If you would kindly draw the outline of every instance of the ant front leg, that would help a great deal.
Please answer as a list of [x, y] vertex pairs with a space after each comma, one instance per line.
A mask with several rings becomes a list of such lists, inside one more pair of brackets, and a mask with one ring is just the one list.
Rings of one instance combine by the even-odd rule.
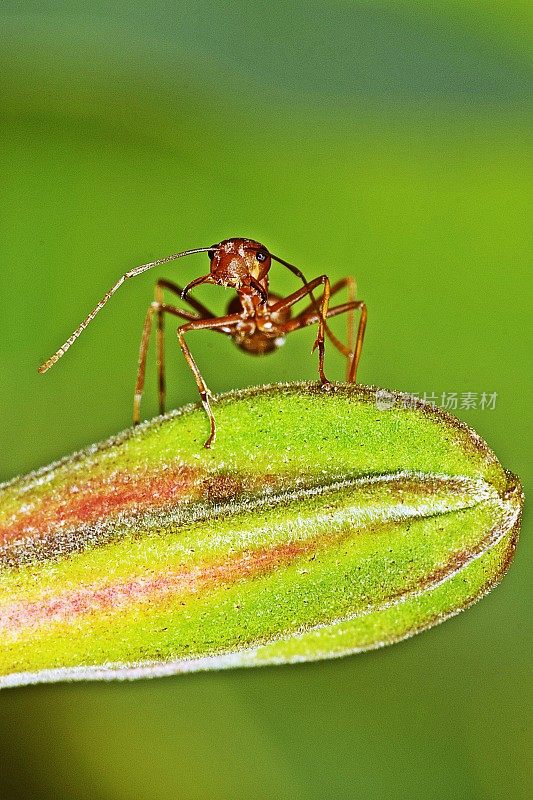
[[320, 313], [316, 315], [318, 323], [318, 330], [317, 335], [311, 352], [318, 348], [319, 356], [319, 372], [321, 384], [325, 387], [330, 387], [330, 382], [326, 377], [324, 371], [324, 355], [325, 321], [327, 317], [330, 293], [330, 283], [329, 278], [325, 275], [323, 275], [309, 282], [303, 287], [287, 297], [279, 301], [270, 307], [270, 311], [273, 313], [287, 309], [305, 297], [311, 295], [313, 291], [321, 285], [323, 286], [323, 292], [320, 305]]
[[[347, 371], [347, 382], [356, 382], [356, 377], [357, 369], [362, 349], [367, 320], [367, 313], [366, 302], [359, 300], [352, 300], [343, 304], [328, 309], [327, 315], [327, 319], [337, 316], [344, 313], [350, 313], [359, 310], [361, 312], [354, 350], [349, 350], [343, 346], [343, 351], [349, 360]], [[310, 309], [291, 320], [284, 327], [284, 332], [288, 333], [316, 323], [320, 321], [319, 316], [316, 311]]]
[[[343, 344], [331, 330], [327, 324], [327, 319], [325, 326], [325, 334], [335, 348], [348, 359], [351, 359], [353, 352], [354, 315], [353, 310], [347, 313], [347, 345]], [[354, 302], [356, 297], [355, 290], [356, 284], [355, 280], [351, 275], [340, 280], [331, 287], [329, 299], [331, 303], [331, 298], [345, 287], [347, 290], [347, 302]], [[317, 323], [319, 319], [319, 310], [318, 301], [313, 298], [313, 302], [293, 319], [291, 324], [315, 312]], [[328, 317], [333, 316], [328, 310]], [[299, 329], [297, 324], [294, 329]]]
[[200, 319], [192, 321], [182, 326], [177, 329], [177, 335], [180, 346], [184, 356], [194, 376], [200, 396], [202, 405], [208, 417], [210, 425], [210, 434], [204, 445], [205, 448], [209, 449], [215, 441], [216, 435], [216, 428], [214, 416], [209, 401], [211, 394], [203, 378], [184, 338], [185, 333], [195, 330], [218, 330], [222, 329], [222, 332], [231, 333], [231, 328], [237, 323], [242, 320], [241, 314], [235, 314], [222, 317], [209, 319]]
[[[157, 325], [156, 342], [157, 360], [159, 407], [160, 413], [163, 414], [165, 410], [166, 386], [164, 368], [164, 290], [171, 292], [181, 298], [183, 290], [179, 285], [166, 279], [160, 279], [156, 282], [155, 289], [155, 300], [159, 305], [159, 309], [157, 313]], [[190, 312], [182, 311], [182, 318], [188, 320], [213, 318], [213, 313], [193, 297], [188, 296], [184, 301], [196, 311], [196, 315]]]
[[[347, 346], [339, 341], [326, 324], [325, 332], [332, 343], [347, 359], [346, 372], [346, 382], [356, 382], [356, 374], [362, 348], [367, 319], [367, 309], [364, 301], [356, 300], [356, 282], [352, 276], [347, 276], [336, 283], [331, 287], [330, 298], [346, 287], [348, 297], [347, 302], [341, 305], [328, 309], [327, 319], [343, 313], [347, 314]], [[315, 302], [291, 321], [291, 329], [299, 329], [299, 320], [304, 320], [303, 325], [306, 326], [319, 321]], [[354, 313], [357, 309], [361, 311], [357, 333], [354, 346]]]
[[[140, 407], [144, 389], [148, 348], [152, 326], [153, 315], [158, 314], [158, 355], [159, 393], [160, 413], [164, 413], [165, 386], [163, 356], [163, 334], [162, 317], [165, 312], [180, 318], [188, 320], [195, 320], [199, 317], [192, 313], [166, 304], [156, 299], [147, 310], [140, 345], [138, 367], [133, 406], [133, 425], [140, 423]], [[158, 287], [156, 287], [156, 298], [158, 295]]]

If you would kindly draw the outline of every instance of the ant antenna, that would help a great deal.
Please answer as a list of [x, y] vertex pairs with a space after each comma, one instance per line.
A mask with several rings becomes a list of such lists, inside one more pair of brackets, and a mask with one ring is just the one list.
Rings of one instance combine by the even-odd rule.
[[186, 250], [136, 267], [125, 273], [104, 296], [101, 300], [65, 342], [51, 357], [38, 368], [39, 373], [43, 374], [59, 360], [71, 346], [107, 302], [127, 279], [134, 277], [157, 266], [163, 265], [179, 258], [201, 252], [208, 252], [213, 251], [214, 247], [206, 247]]
[[271, 258], [282, 265], [289, 269], [293, 274], [301, 279], [304, 284], [308, 282], [301, 270], [277, 256], [271, 253], [270, 254]]
[[[275, 261], [279, 263], [289, 269], [296, 277], [300, 278], [303, 284], [305, 285], [308, 283], [303, 273], [300, 269], [286, 261], [275, 255], [270, 253], [271, 258]], [[313, 304], [316, 310], [319, 311], [319, 307], [318, 303], [315, 298], [313, 292], [310, 292], [310, 297]], [[328, 333], [331, 337], [331, 332], [325, 323], [325, 330], [329, 332]]]

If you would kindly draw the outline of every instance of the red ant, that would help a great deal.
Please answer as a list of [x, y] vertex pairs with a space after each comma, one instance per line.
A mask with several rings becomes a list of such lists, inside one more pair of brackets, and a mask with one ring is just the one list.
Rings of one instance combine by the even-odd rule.
[[[210, 393], [185, 341], [185, 334], [194, 330], [210, 329], [228, 335], [240, 349], [252, 354], [261, 355], [274, 351], [283, 344], [287, 333], [318, 323], [318, 331], [312, 350], [318, 349], [320, 383], [327, 389], [330, 385], [324, 373], [324, 339], [326, 334], [332, 343], [347, 359], [347, 381], [354, 382], [363, 342], [367, 316], [366, 303], [355, 299], [355, 280], [351, 277], [343, 278], [331, 287], [328, 276], [322, 275], [308, 282], [298, 268], [271, 253], [259, 242], [244, 238], [231, 238], [207, 248], [191, 249], [136, 267], [123, 275], [54, 355], [38, 368], [43, 374], [61, 358], [110, 298], [126, 280], [152, 268], [195, 253], [207, 252], [210, 260], [210, 273], [192, 281], [184, 289], [165, 279], [158, 280], [155, 287], [155, 299], [147, 311], [141, 341], [133, 413], [133, 424], [140, 422], [140, 405], [145, 381], [146, 361], [153, 316], [157, 314], [157, 357], [160, 413], [164, 413], [166, 391], [165, 386], [163, 341], [164, 313], [188, 321], [177, 329], [178, 341], [186, 360], [194, 375], [202, 403], [210, 422], [210, 434], [204, 446], [208, 449], [216, 439], [215, 421], [209, 401]], [[191, 289], [203, 283], [212, 283], [235, 289], [238, 295], [229, 302], [226, 315], [217, 318], [203, 304], [188, 296]], [[304, 283], [302, 287], [285, 298], [269, 292], [268, 274], [273, 260], [286, 267]], [[341, 343], [327, 325], [326, 320], [343, 313], [348, 313], [348, 345]], [[164, 303], [164, 290], [170, 291], [188, 303], [195, 313]], [[346, 287], [348, 294], [348, 302], [329, 308], [330, 297]], [[292, 317], [291, 308], [306, 296], [312, 303], [296, 316]], [[353, 348], [353, 313], [358, 308], [361, 312], [355, 345]], [[314, 298], [313, 293], [319, 286], [323, 286], [320, 301]]]

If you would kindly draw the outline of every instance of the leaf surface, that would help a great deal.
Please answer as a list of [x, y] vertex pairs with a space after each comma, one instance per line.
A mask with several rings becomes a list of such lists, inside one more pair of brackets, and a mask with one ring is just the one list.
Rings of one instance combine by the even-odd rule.
[[0, 686], [65, 679], [130, 678], [223, 667], [300, 661], [339, 656], [395, 642], [439, 622], [473, 603], [499, 581], [514, 553], [523, 496], [518, 480], [504, 470], [491, 450], [471, 429], [443, 412], [398, 393], [387, 393], [386, 404], [372, 387], [338, 385], [330, 393], [307, 383], [259, 388], [220, 396], [214, 406], [219, 435], [213, 450], [205, 451], [206, 419], [201, 409], [191, 406], [152, 421], [0, 488]]

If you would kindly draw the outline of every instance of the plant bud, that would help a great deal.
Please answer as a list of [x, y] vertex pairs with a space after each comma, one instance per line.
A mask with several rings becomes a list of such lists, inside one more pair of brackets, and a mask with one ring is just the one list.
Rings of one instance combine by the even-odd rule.
[[73, 679], [126, 679], [208, 669], [304, 661], [345, 655], [396, 642], [440, 622], [475, 602], [501, 579], [514, 553], [523, 497], [518, 479], [505, 471], [487, 445], [468, 427], [442, 411], [398, 393], [342, 384], [327, 393], [315, 385], [295, 384], [266, 387], [223, 395], [213, 405], [219, 435], [213, 449], [205, 450], [206, 420], [202, 409], [191, 405], [0, 487], [0, 686]]

